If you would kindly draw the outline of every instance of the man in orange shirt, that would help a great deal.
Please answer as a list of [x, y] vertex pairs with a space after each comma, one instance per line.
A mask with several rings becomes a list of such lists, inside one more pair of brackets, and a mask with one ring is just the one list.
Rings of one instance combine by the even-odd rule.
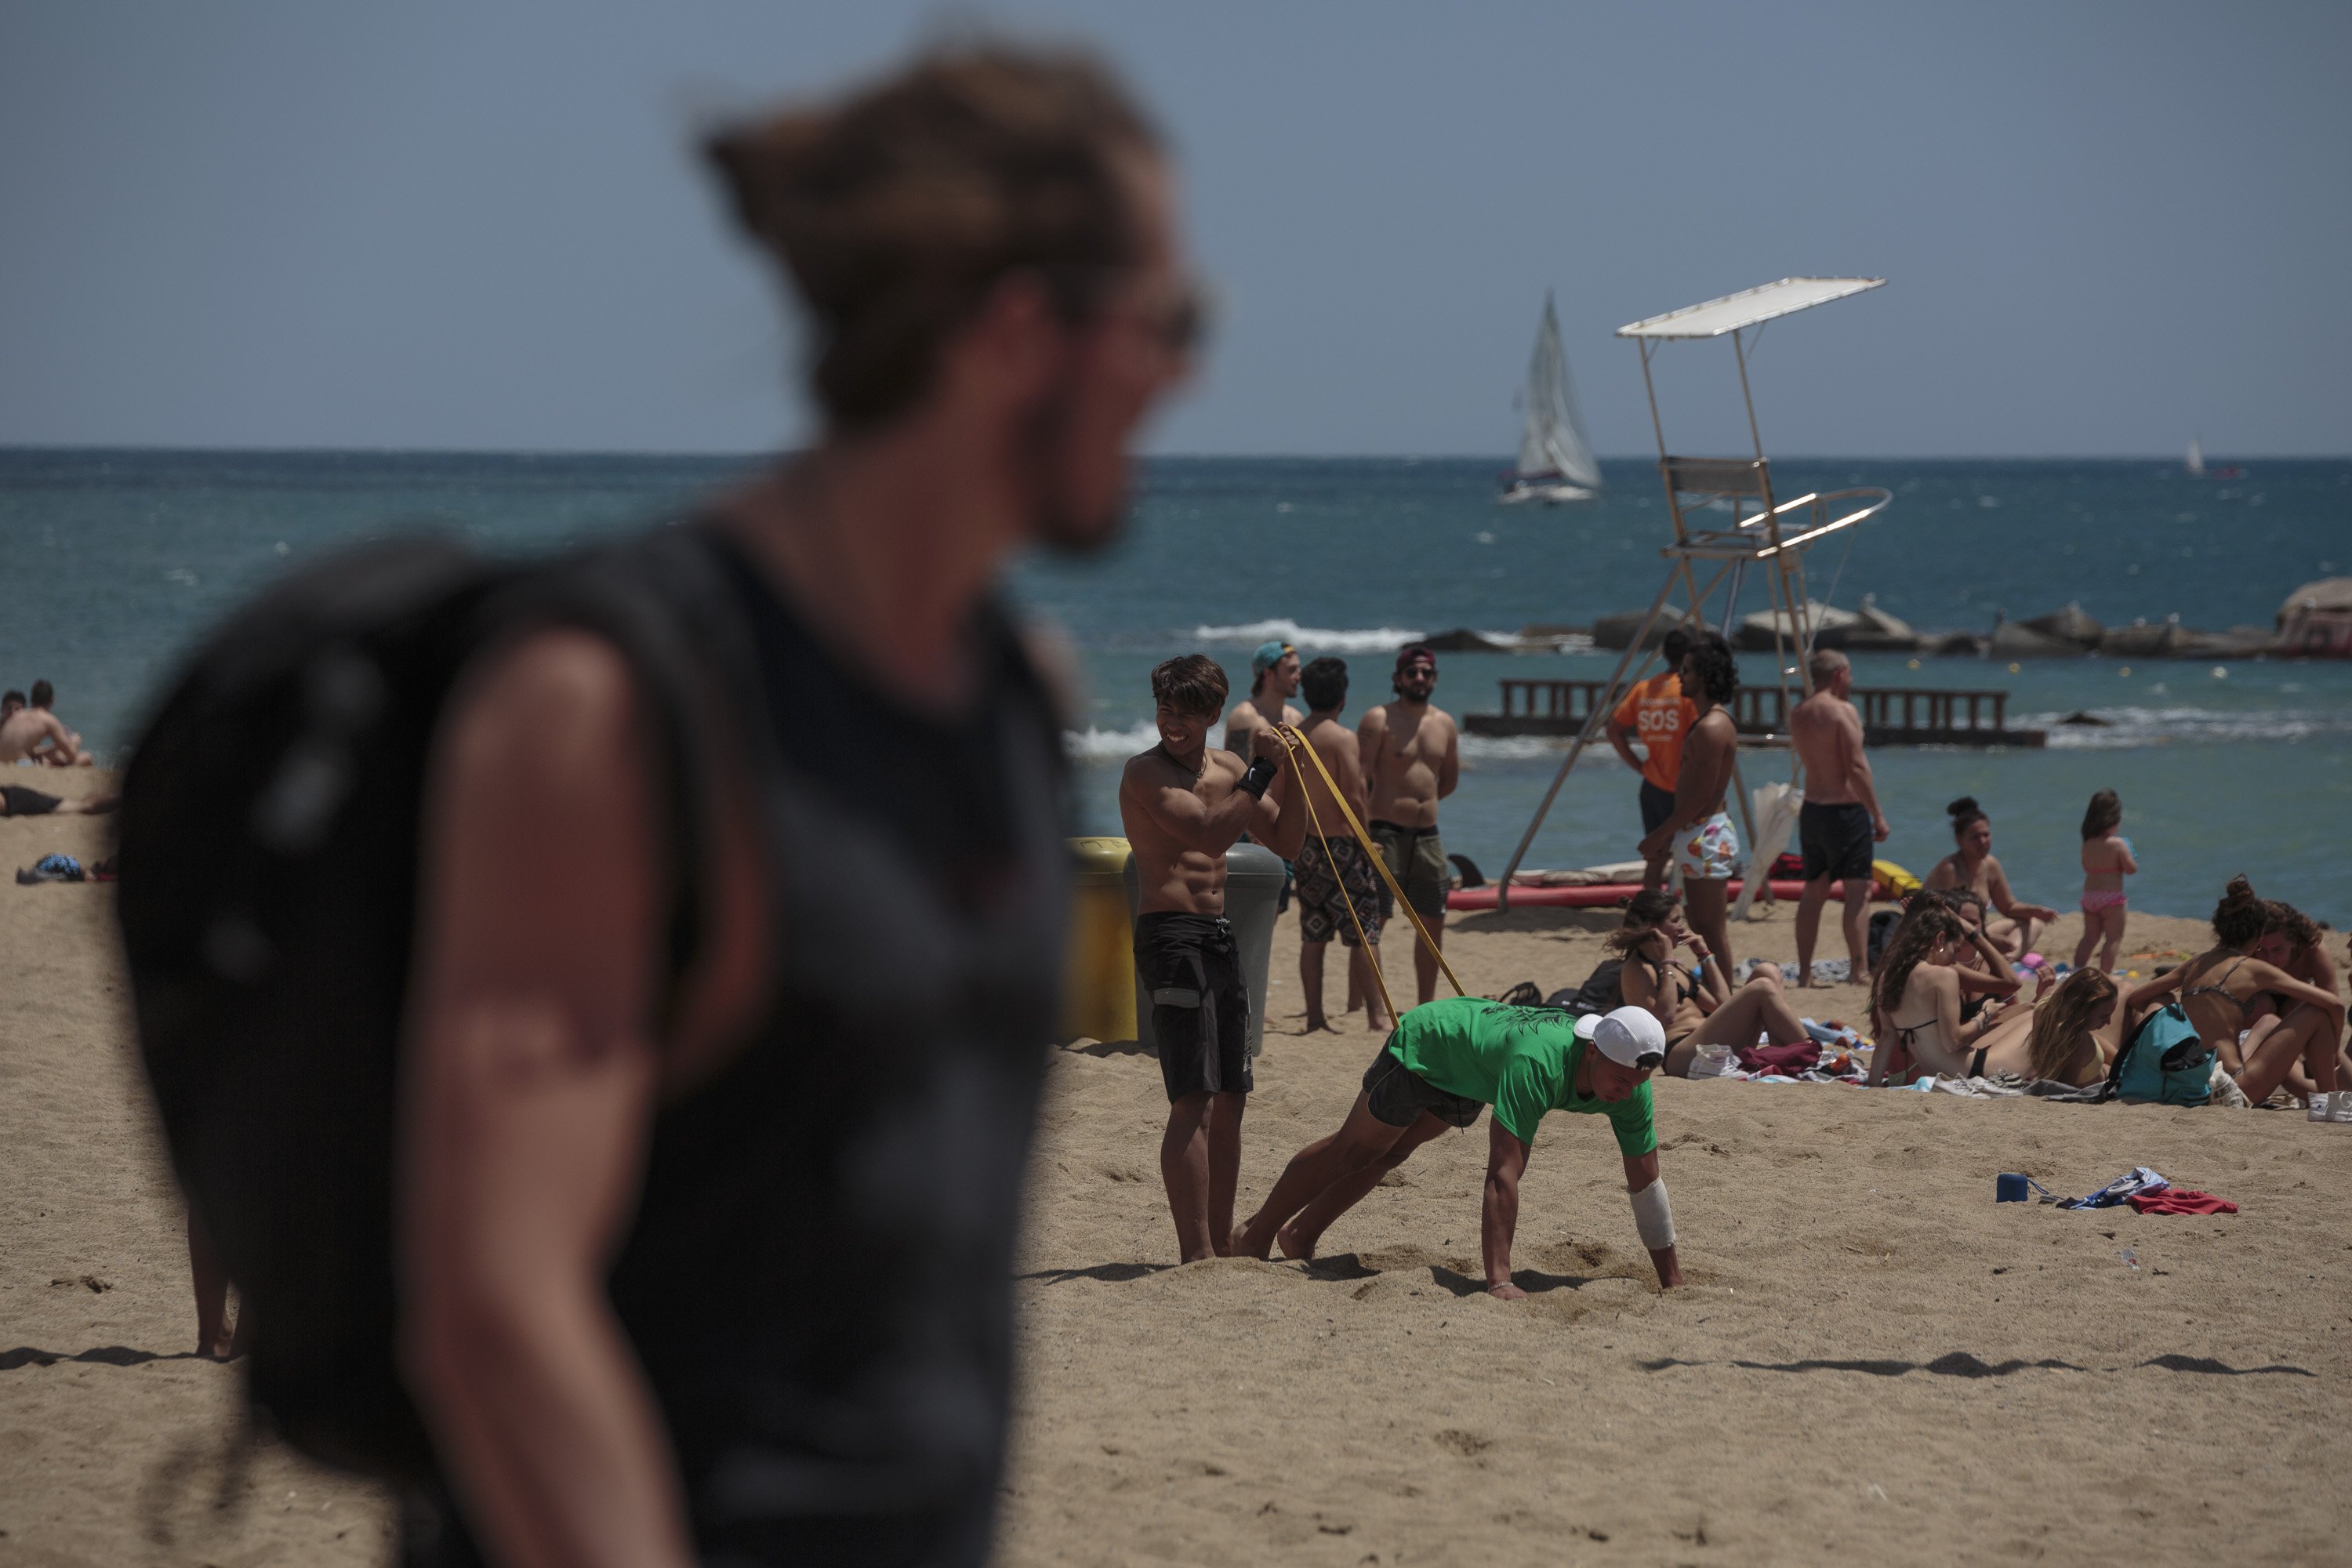
[[[1673, 813], [1683, 743], [1696, 712], [1696, 705], [1683, 695], [1678, 670], [1691, 642], [1685, 631], [1678, 626], [1667, 633], [1661, 647], [1665, 664], [1664, 672], [1634, 685], [1612, 717], [1607, 729], [1608, 739], [1622, 761], [1641, 775], [1640, 805], [1644, 837], [1654, 833]], [[1643, 881], [1646, 888], [1658, 889], [1664, 882], [1668, 859], [1663, 856], [1646, 862]], [[1630, 742], [1638, 738], [1644, 745], [1647, 760], [1636, 755]]]

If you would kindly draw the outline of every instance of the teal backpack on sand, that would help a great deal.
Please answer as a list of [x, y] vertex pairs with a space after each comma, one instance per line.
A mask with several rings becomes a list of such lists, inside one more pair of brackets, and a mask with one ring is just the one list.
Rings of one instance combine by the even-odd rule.
[[2149, 1013], [2111, 1067], [2104, 1099], [2199, 1107], [2210, 1103], [2213, 1055], [2204, 1045], [2180, 1003], [2175, 1001]]

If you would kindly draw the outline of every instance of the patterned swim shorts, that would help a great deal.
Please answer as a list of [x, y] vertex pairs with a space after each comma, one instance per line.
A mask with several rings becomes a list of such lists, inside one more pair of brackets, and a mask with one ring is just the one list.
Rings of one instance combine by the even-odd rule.
[[1727, 814], [1719, 812], [1675, 834], [1674, 843], [1675, 867], [1685, 880], [1724, 880], [1739, 869], [1739, 847], [1736, 832]]
[[1296, 894], [1300, 912], [1300, 935], [1302, 942], [1328, 942], [1336, 932], [1346, 946], [1360, 945], [1355, 921], [1350, 920], [1347, 908], [1351, 901], [1366, 937], [1377, 943], [1381, 927], [1381, 884], [1370, 862], [1353, 837], [1332, 838], [1328, 859], [1321, 840], [1310, 835], [1305, 841], [1295, 862]]

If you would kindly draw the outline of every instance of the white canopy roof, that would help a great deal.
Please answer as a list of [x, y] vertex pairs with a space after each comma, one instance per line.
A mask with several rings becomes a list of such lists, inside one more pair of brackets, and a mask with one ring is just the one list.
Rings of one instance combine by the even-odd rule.
[[1793, 278], [1785, 279], [1617, 328], [1616, 336], [1663, 339], [1698, 339], [1714, 337], [1885, 285], [1884, 278]]

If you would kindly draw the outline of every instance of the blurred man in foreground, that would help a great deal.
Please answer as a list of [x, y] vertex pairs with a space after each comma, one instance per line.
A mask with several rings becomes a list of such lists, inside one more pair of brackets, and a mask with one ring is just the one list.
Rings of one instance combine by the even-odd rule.
[[1060, 721], [997, 595], [1006, 557], [1032, 542], [1085, 551], [1117, 531], [1137, 426], [1186, 370], [1196, 325], [1166, 163], [1140, 114], [1101, 68], [1078, 58], [982, 47], [944, 51], [843, 99], [729, 129], [708, 147], [749, 236], [788, 272], [808, 312], [821, 438], [804, 458], [713, 505], [688, 534], [708, 552], [711, 615], [736, 626], [757, 679], [728, 681], [708, 865], [709, 941], [669, 994], [661, 953], [674, 874], [644, 694], [614, 646], [587, 632], [539, 631], [479, 659], [444, 718], [428, 800], [399, 1197], [404, 1357], [443, 1465], [442, 1482], [408, 1499], [404, 1551], [410, 1564], [979, 1563], [988, 1556], [1011, 1384], [1011, 1258], [1067, 906]]

